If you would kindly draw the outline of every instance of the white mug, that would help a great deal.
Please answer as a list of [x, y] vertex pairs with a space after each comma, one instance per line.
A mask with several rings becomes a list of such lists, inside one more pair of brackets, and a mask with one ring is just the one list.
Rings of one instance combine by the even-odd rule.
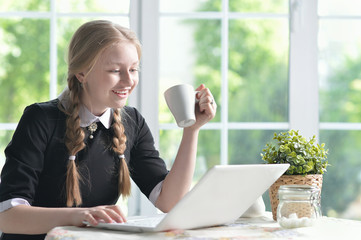
[[197, 93], [191, 85], [185, 84], [179, 84], [181, 85], [176, 85], [167, 89], [164, 93], [165, 100], [179, 127], [183, 128], [191, 126], [196, 122], [195, 111], [195, 105], [196, 99], [195, 94]]

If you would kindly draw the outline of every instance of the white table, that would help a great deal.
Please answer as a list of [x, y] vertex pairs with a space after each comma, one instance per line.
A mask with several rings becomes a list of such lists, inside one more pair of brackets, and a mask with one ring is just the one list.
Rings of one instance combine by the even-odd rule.
[[118, 231], [113, 231], [87, 227], [88, 228], [71, 227], [57, 227], [51, 230], [47, 235], [46, 240], [105, 240], [107, 239], [116, 240], [120, 239], [125, 240], [138, 240], [142, 239], [146, 240], [175, 239], [200, 240], [210, 239], [214, 240], [217, 239], [221, 240], [236, 239], [275, 239], [302, 240], [306, 239], [323, 240], [338, 239], [336, 240], [353, 239], [361, 239], [361, 221], [355, 221], [342, 219], [323, 217], [312, 227], [308, 227], [291, 229], [282, 229], [277, 222], [273, 221], [272, 217], [268, 213], [265, 216], [256, 218], [240, 218], [233, 224], [229, 225], [202, 229], [173, 232], [149, 233], [130, 233]]

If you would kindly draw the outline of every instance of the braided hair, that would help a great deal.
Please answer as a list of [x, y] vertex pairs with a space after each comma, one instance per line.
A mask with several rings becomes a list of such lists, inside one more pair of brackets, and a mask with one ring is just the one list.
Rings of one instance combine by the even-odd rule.
[[[67, 114], [65, 137], [65, 143], [69, 156], [69, 161], [67, 166], [66, 183], [66, 205], [69, 207], [82, 205], [82, 199], [79, 184], [81, 177], [78, 171], [77, 162], [75, 157], [85, 146], [84, 140], [85, 136], [84, 130], [80, 126], [79, 110], [81, 105], [81, 99], [84, 89], [75, 75], [85, 69], [92, 69], [102, 52], [108, 47], [119, 42], [126, 41], [135, 45], [139, 59], [141, 55], [141, 45], [135, 34], [130, 30], [121, 26], [105, 20], [97, 20], [83, 24], [74, 34], [71, 40], [68, 51], [68, 73], [67, 80], [69, 92], [69, 103], [67, 109], [63, 110]], [[126, 138], [121, 117], [121, 109], [113, 109], [113, 122], [112, 127], [114, 134], [112, 141], [112, 149], [119, 158], [119, 193], [125, 197], [130, 194], [130, 180], [129, 171], [125, 159], [124, 154], [126, 147]]]

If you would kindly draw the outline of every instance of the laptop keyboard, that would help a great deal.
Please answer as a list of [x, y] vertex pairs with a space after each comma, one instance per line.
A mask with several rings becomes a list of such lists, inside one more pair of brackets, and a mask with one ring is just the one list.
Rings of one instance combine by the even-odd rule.
[[[165, 214], [160, 214], [159, 216], [141, 217], [132, 217], [126, 221], [128, 222], [122, 223], [118, 223], [114, 222], [112, 223], [108, 223], [100, 222], [98, 225], [98, 227], [102, 227], [109, 228], [110, 225], [123, 225], [127, 226], [144, 227], [151, 227], [149, 228], [155, 227], [159, 224], [162, 219], [164, 218]], [[89, 223], [85, 221], [83, 223], [87, 225], [89, 225]]]
[[150, 217], [136, 219], [132, 219], [126, 220], [128, 221], [124, 223], [120, 223], [120, 224], [125, 225], [139, 226], [148, 227], [153, 227], [157, 226], [160, 221], [164, 218], [164, 215], [160, 215], [162, 216]]

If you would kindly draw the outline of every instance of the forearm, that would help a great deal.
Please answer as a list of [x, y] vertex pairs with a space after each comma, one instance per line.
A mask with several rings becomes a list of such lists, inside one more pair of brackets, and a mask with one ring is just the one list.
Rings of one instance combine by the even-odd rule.
[[157, 207], [164, 212], [168, 212], [189, 190], [192, 182], [195, 166], [199, 131], [201, 127], [212, 119], [213, 119], [216, 113], [216, 104], [212, 95], [208, 88], [206, 88], [203, 84], [196, 89], [198, 91], [197, 96], [199, 100], [195, 110], [196, 116], [196, 124], [184, 129], [181, 143], [177, 155], [170, 172], [164, 180], [161, 192], [156, 202]]
[[29, 234], [42, 234], [46, 233], [53, 228], [57, 226], [74, 225], [72, 217], [75, 211], [79, 210], [75, 208], [45, 208], [20, 205], [0, 213], [0, 221], [1, 231], [6, 233]]
[[197, 149], [198, 137], [199, 130], [195, 130], [190, 128], [185, 128], [183, 134], [183, 135], [176, 158], [170, 171], [163, 183], [162, 190], [157, 200], [156, 205], [158, 208], [164, 212], [168, 212], [189, 190], [192, 182], [195, 166]]

